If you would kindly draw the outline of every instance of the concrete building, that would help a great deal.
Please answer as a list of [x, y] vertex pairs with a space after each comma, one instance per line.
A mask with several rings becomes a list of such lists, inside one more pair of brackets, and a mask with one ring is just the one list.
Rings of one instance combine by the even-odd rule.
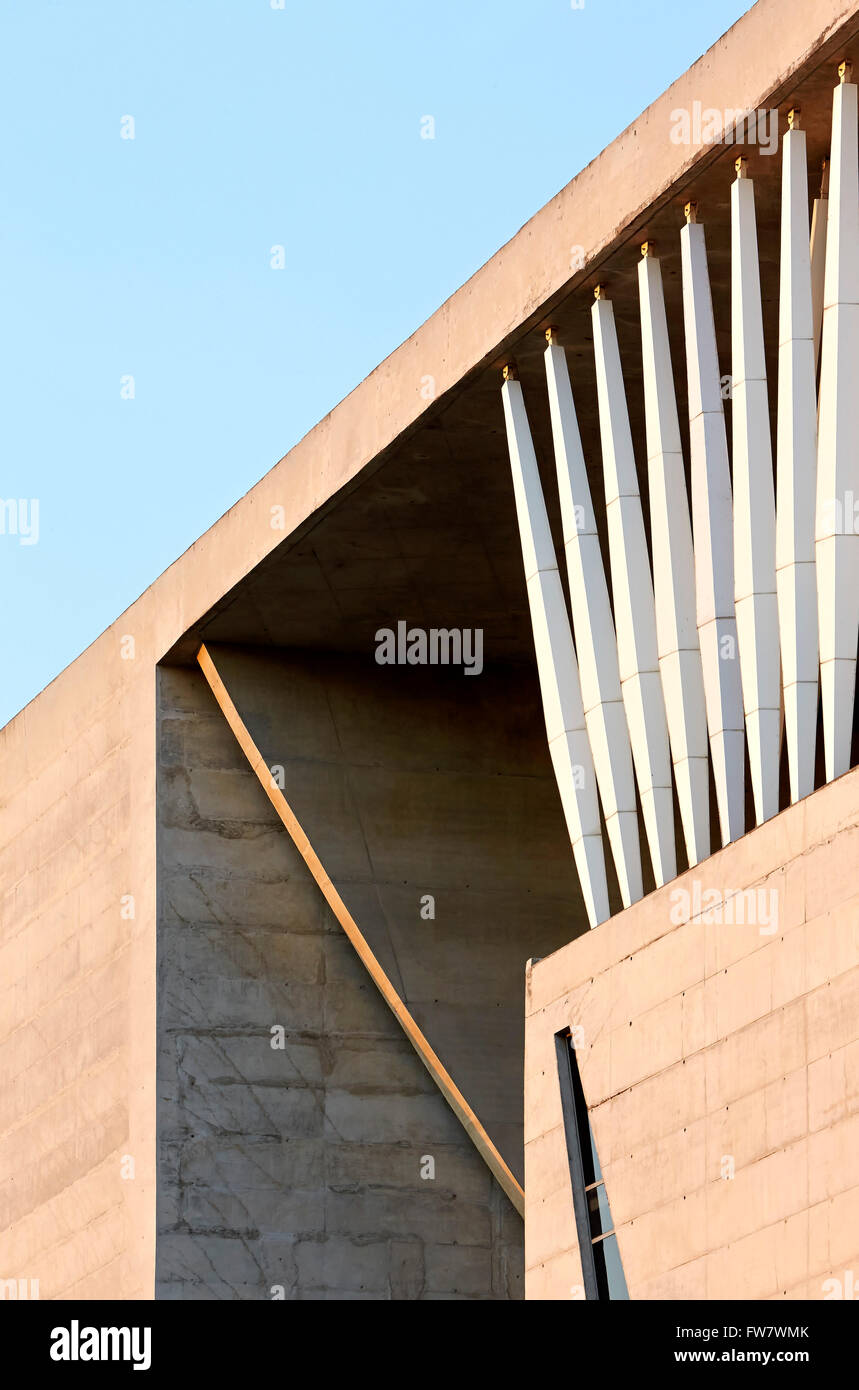
[[854, 708], [859, 599], [856, 534], [859, 337], [859, 121], [851, 58], [859, 65], [859, 3], [831, 0], [793, 10], [762, 0], [181, 558], [0, 735], [0, 1280], [37, 1281], [41, 1298], [851, 1298], [859, 1262], [859, 931], [855, 887], [859, 805]]

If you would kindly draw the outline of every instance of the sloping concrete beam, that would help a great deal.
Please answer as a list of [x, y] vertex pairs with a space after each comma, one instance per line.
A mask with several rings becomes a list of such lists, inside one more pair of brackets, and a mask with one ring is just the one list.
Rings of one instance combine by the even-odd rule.
[[206, 647], [202, 644], [197, 655], [198, 664], [219, 707], [260, 784], [311, 873], [317, 885], [376, 986], [423, 1064], [476, 1148], [520, 1215], [524, 1215], [524, 1191], [398, 994], [335, 887], [242, 719]]

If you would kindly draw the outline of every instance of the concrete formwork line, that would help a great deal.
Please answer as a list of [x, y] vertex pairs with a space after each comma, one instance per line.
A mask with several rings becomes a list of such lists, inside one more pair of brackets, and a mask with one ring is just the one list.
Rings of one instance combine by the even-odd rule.
[[369, 974], [418, 1056], [480, 1155], [520, 1215], [524, 1216], [524, 1191], [399, 996], [329, 877], [283, 793], [274, 782], [270, 771], [234, 704], [205, 645], [200, 645], [197, 661], [219, 707], [258, 780], [333, 912]]

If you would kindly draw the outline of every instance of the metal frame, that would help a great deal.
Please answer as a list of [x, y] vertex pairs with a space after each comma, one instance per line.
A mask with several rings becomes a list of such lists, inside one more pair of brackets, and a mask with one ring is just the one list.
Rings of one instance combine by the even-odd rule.
[[574, 1071], [571, 1052], [569, 1031], [555, 1034], [556, 1053], [573, 1202], [586, 1301], [601, 1299], [594, 1257], [588, 1210], [583, 1159], [582, 1124], [583, 1094], [578, 1101], [577, 1092], [581, 1092], [581, 1083]]

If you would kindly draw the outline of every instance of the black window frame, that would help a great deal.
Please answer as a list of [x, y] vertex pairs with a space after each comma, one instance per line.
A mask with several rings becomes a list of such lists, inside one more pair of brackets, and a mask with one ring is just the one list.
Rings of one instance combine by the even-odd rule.
[[594, 1236], [590, 1211], [590, 1194], [602, 1186], [605, 1191], [604, 1179], [595, 1172], [594, 1159], [599, 1163], [592, 1140], [590, 1121], [570, 1031], [565, 1030], [555, 1035], [556, 1052], [568, 1161], [586, 1301], [612, 1300], [604, 1254], [598, 1259], [594, 1250], [612, 1235], [617, 1243], [615, 1226]]

